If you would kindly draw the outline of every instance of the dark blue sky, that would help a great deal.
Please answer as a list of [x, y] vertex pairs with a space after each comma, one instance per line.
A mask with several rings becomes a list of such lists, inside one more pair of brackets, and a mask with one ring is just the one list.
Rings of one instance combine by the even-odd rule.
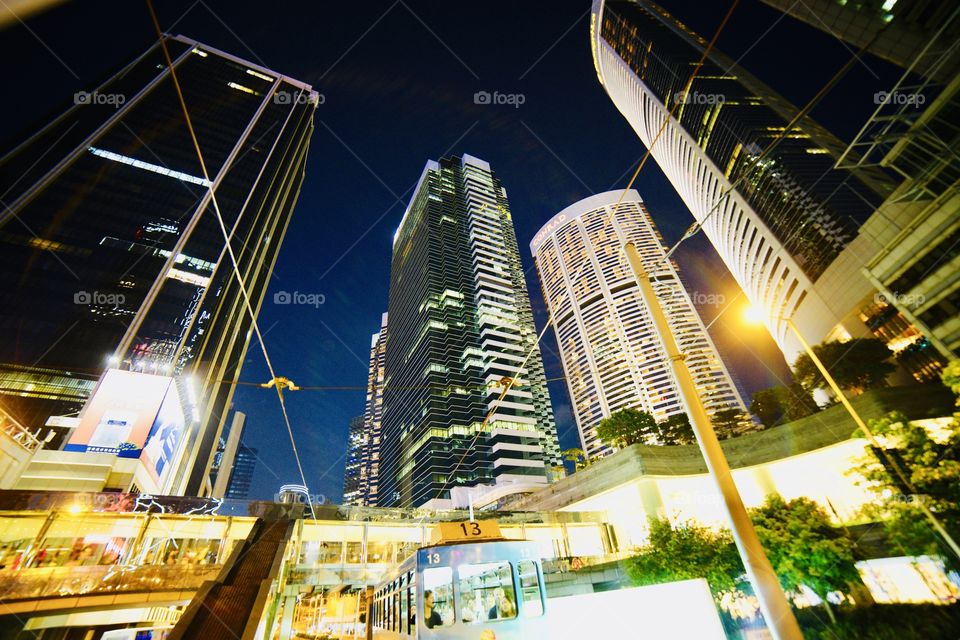
[[[312, 84], [326, 99], [319, 109], [303, 189], [259, 320], [275, 370], [304, 386], [364, 386], [370, 337], [387, 305], [391, 238], [426, 159], [468, 153], [489, 161], [507, 188], [539, 328], [546, 318], [527, 243], [541, 225], [559, 210], [589, 194], [625, 186], [644, 149], [599, 85], [592, 65], [587, 31], [589, 2], [569, 0], [546, 2], [489, 1], [476, 3], [426, 2], [219, 2], [157, 1], [161, 26]], [[2, 148], [53, 118], [77, 90], [89, 90], [152, 43], [153, 29], [143, 2], [99, 1], [70, 2], [0, 32], [0, 55], [4, 59], [9, 99], [3, 101]], [[743, 1], [717, 46], [797, 104], [807, 101], [851, 55], [844, 44], [752, 0]], [[298, 391], [287, 395], [292, 424], [311, 491], [340, 500], [348, 421], [363, 411], [364, 391]], [[240, 386], [234, 406], [249, 415], [245, 441], [261, 452], [251, 497], [270, 497], [281, 483], [299, 481], [276, 395], [272, 391]], [[743, 328], [737, 303], [711, 330], [740, 386], [748, 393], [777, 384], [789, 371], [764, 330]], [[873, 109], [873, 92], [892, 86], [891, 69], [871, 58], [856, 68], [813, 114], [842, 139], [850, 139]], [[693, 219], [652, 160], [635, 183], [667, 241], [675, 242]], [[703, 237], [684, 244], [677, 256], [692, 292], [736, 296], [734, 280]], [[663, 0], [664, 7], [709, 39], [730, 4], [724, 2]], [[579, 445], [563, 381], [550, 385], [563, 448]], [[260, 382], [269, 378], [258, 344], [251, 345], [241, 380]], [[321, 307], [274, 305], [277, 291], [324, 294]], [[473, 104], [476, 91], [524, 94], [523, 106]], [[542, 342], [548, 377], [562, 376], [552, 333]], [[707, 304], [700, 309], [708, 323], [721, 309]]]

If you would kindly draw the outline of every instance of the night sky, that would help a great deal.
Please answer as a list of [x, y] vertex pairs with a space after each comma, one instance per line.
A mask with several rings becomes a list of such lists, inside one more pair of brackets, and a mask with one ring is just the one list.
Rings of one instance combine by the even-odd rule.
[[[326, 98], [317, 112], [305, 182], [259, 320], [275, 370], [302, 386], [365, 386], [371, 338], [387, 305], [391, 239], [426, 160], [467, 153], [489, 161], [507, 189], [539, 329], [547, 319], [527, 243], [543, 223], [564, 207], [590, 194], [624, 187], [645, 150], [598, 83], [590, 56], [587, 1], [382, 2], [156, 2], [162, 27], [312, 84]], [[0, 56], [5, 62], [7, 94], [0, 131], [3, 152], [65, 110], [76, 91], [90, 90], [153, 43], [155, 35], [145, 3], [118, 0], [70, 2], [0, 31]], [[852, 54], [847, 45], [753, 0], [744, 0], [736, 10], [717, 46], [796, 104], [804, 104]], [[294, 391], [285, 397], [310, 490], [339, 502], [349, 419], [363, 412], [364, 391]], [[249, 416], [244, 441], [260, 451], [251, 498], [270, 498], [283, 482], [300, 482], [275, 391], [240, 386], [233, 405]], [[746, 300], [740, 297], [710, 330], [739, 386], [748, 394], [788, 379], [789, 370], [765, 330], [745, 327], [739, 318]], [[896, 73], [878, 60], [867, 57], [814, 112], [813, 116], [844, 140], [851, 139], [873, 109], [873, 93], [891, 87]], [[691, 292], [725, 303], [738, 293], [733, 279], [707, 241], [700, 236], [684, 244], [677, 256]], [[668, 243], [675, 242], [693, 219], [652, 159], [635, 184]], [[663, 6], [709, 40], [729, 6], [727, 2], [663, 0]], [[563, 449], [580, 445], [563, 381], [550, 386]], [[253, 341], [240, 379], [260, 383], [270, 379], [258, 344]], [[323, 294], [326, 302], [320, 307], [274, 305], [277, 291]], [[477, 90], [524, 95], [522, 106], [473, 104]], [[548, 378], [562, 377], [555, 339], [549, 331], [542, 344]], [[708, 324], [725, 305], [703, 304], [700, 313]]]

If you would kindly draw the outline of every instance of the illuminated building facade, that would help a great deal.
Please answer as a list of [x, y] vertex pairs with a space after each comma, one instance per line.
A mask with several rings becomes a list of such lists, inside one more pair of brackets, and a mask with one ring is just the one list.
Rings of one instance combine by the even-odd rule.
[[228, 499], [244, 500], [248, 499], [251, 485], [256, 465], [258, 451], [241, 443], [237, 449], [232, 470], [229, 477], [229, 482], [224, 497]]
[[[418, 506], [433, 500], [448, 500], [451, 488], [495, 484], [529, 488], [546, 484], [548, 469], [561, 464], [557, 436], [533, 319], [505, 189], [486, 161], [467, 155], [427, 163], [394, 238], [389, 303], [389, 336], [385, 357], [378, 489], [380, 506]], [[499, 405], [494, 404], [503, 391], [500, 382], [506, 377], [518, 380]], [[494, 406], [496, 410], [481, 434], [480, 427]]]
[[344, 473], [343, 494], [342, 505], [354, 505], [361, 504], [362, 496], [360, 486], [360, 476], [364, 450], [364, 416], [358, 416], [350, 419], [347, 447], [347, 453]]
[[668, 361], [622, 249], [627, 241], [635, 243], [696, 383], [698, 391], [709, 413], [726, 409], [747, 412], [679, 276], [676, 264], [666, 259], [663, 241], [637, 191], [599, 193], [573, 204], [554, 216], [535, 236], [530, 246], [546, 301], [554, 323], [564, 371], [584, 451], [591, 457], [608, 454], [611, 448], [596, 437], [596, 427], [602, 419], [623, 408], [634, 408], [648, 412], [660, 421], [685, 411]]
[[766, 325], [789, 361], [803, 350], [784, 320], [791, 317], [809, 343], [878, 333], [876, 327], [868, 327], [858, 312], [877, 291], [858, 270], [863, 261], [845, 250], [861, 231], [861, 227], [894, 185], [878, 170], [850, 171], [833, 167], [845, 145], [808, 117], [800, 120], [771, 153], [760, 159], [761, 154], [799, 110], [715, 48], [686, 94], [683, 88], [707, 43], [654, 3], [647, 1], [594, 1], [591, 23], [591, 44], [598, 76], [610, 97], [648, 148], [674, 105], [680, 104], [651, 152], [753, 305], [766, 312]]
[[[0, 190], [7, 195], [0, 221], [0, 321], [5, 337], [0, 346], [0, 403], [25, 426], [41, 429], [51, 417], [80, 412], [107, 367], [192, 379], [199, 410], [186, 436], [186, 457], [170, 487], [175, 493], [209, 494], [209, 474], [251, 332], [251, 321], [227, 253], [221, 222], [230, 236], [253, 311], [257, 313], [299, 192], [318, 98], [308, 85], [180, 36], [165, 38], [210, 177], [202, 171], [163, 55], [158, 43], [90, 93], [77, 93], [69, 110], [0, 159]], [[211, 204], [214, 191], [220, 212]]]

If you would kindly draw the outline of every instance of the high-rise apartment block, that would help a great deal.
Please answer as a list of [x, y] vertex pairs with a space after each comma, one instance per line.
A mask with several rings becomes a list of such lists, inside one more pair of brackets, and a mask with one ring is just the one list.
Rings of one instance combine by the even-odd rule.
[[703, 324], [672, 260], [667, 259], [664, 244], [638, 192], [633, 190], [599, 193], [573, 204], [554, 216], [535, 236], [530, 246], [555, 328], [566, 380], [584, 451], [591, 457], [609, 453], [609, 446], [597, 439], [596, 428], [602, 419], [623, 408], [635, 408], [649, 413], [659, 421], [685, 412], [671, 367], [622, 248], [627, 241], [635, 244], [696, 383], [698, 393], [709, 413], [732, 409], [742, 414], [747, 411]]

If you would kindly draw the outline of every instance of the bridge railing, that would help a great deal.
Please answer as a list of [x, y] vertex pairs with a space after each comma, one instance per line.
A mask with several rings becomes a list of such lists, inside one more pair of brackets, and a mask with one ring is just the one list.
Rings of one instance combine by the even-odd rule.
[[0, 576], [0, 602], [85, 595], [98, 595], [116, 593], [174, 591], [188, 591], [197, 589], [204, 581], [215, 579], [222, 565], [180, 565], [137, 566], [123, 565], [46, 567], [22, 570], [8, 575]]

